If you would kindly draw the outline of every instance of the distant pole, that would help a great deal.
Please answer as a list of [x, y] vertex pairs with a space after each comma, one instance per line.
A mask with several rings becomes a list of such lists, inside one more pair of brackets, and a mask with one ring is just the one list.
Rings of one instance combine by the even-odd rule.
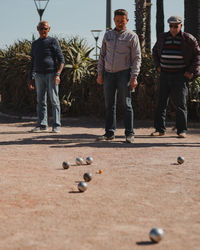
[[50, 0], [34, 0], [35, 5], [38, 12], [40, 19], [40, 23], [42, 21], [42, 17], [45, 10], [49, 1]]
[[91, 32], [94, 38], [96, 43], [95, 48], [96, 46], [96, 50], [95, 55], [97, 61], [98, 58], [98, 50], [97, 52], [98, 46], [98, 42], [99, 36], [102, 30], [91, 30]]
[[112, 11], [111, 4], [112, 0], [106, 0], [106, 30], [108, 30], [112, 29], [112, 17], [111, 19], [112, 15]]

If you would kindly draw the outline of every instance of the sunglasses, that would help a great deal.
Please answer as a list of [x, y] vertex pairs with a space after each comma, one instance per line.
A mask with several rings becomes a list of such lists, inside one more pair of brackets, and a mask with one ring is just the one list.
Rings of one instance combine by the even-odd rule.
[[41, 27], [40, 30], [48, 30], [48, 28]]
[[178, 28], [179, 26], [180, 25], [176, 25], [170, 24], [169, 27], [172, 28]]

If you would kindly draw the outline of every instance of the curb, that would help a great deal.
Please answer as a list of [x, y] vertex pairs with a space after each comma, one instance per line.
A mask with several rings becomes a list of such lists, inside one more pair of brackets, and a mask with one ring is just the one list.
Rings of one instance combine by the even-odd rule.
[[[35, 120], [33, 121], [37, 120], [37, 117], [33, 116], [27, 116], [15, 115], [11, 115], [4, 113], [0, 112], [0, 116], [10, 118], [24, 120]], [[188, 128], [200, 128], [200, 122], [188, 122]], [[168, 126], [170, 126], [174, 127], [175, 123], [176, 122], [166, 122], [167, 127]], [[62, 118], [62, 117], [60, 118], [64, 121], [69, 120], [69, 117], [68, 119], [66, 118]], [[140, 122], [142, 121], [135, 121], [135, 123]], [[147, 121], [151, 123], [153, 122], [151, 121]], [[149, 126], [152, 127], [152, 125]]]
[[37, 117], [24, 116], [18, 115], [11, 115], [0, 112], [0, 116], [4, 117], [17, 119], [28, 120], [37, 120]]
[[[37, 117], [33, 116], [27, 116], [15, 115], [11, 115], [1, 112], [0, 111], [0, 116], [8, 118], [18, 119], [23, 120], [35, 120], [33, 121], [37, 120]], [[60, 118], [64, 121], [68, 119], [66, 118], [62, 118], [62, 117]]]

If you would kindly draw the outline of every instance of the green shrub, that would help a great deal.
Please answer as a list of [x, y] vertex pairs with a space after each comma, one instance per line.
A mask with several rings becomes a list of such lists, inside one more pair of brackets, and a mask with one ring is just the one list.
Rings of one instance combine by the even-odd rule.
[[[61, 76], [60, 95], [61, 107], [63, 116], [91, 115], [104, 117], [105, 110], [104, 105], [103, 87], [96, 84], [97, 70], [97, 62], [90, 58], [90, 54], [93, 49], [88, 46], [85, 40], [75, 37], [68, 40], [63, 38], [59, 40], [66, 62]], [[8, 109], [13, 112], [17, 112], [26, 115], [35, 115], [36, 111], [36, 96], [35, 92], [30, 92], [27, 87], [28, 74], [30, 67], [30, 57], [31, 41], [24, 40], [16, 42], [5, 50], [0, 50], [0, 83], [1, 105], [1, 109]], [[142, 62], [141, 71], [138, 78], [139, 84], [133, 96], [133, 102], [135, 117], [137, 119], [153, 119], [155, 110], [156, 100], [157, 81], [159, 76], [154, 67], [152, 62], [152, 58], [151, 54], [146, 54], [142, 56]], [[190, 119], [198, 120], [200, 115], [200, 109], [199, 105], [200, 99], [200, 77], [189, 84], [189, 94], [188, 107]], [[169, 104], [167, 115], [169, 119], [175, 119], [175, 109], [171, 101]], [[121, 119], [122, 115], [120, 100], [117, 109], [118, 114], [117, 117]]]

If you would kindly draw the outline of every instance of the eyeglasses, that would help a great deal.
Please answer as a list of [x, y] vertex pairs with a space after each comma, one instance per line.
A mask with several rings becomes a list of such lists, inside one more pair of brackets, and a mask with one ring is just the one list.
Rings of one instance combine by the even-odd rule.
[[48, 28], [41, 27], [40, 30], [48, 30]]
[[176, 28], [176, 30], [179, 26], [180, 25], [176, 25], [170, 24], [169, 27], [172, 28]]

